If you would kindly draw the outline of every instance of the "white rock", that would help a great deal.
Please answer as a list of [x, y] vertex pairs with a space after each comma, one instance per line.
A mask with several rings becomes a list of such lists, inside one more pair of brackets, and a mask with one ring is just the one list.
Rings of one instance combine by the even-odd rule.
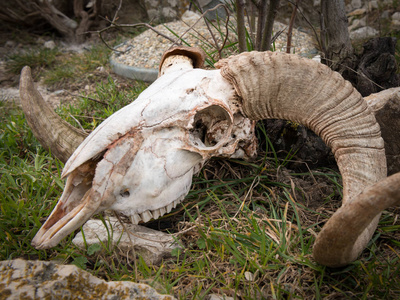
[[6, 41], [6, 42], [4, 46], [7, 48], [14, 48], [16, 47], [16, 43], [14, 42], [15, 41], [10, 40]]
[[379, 32], [375, 29], [371, 27], [367, 26], [363, 27], [362, 27], [351, 32], [350, 33], [350, 39], [354, 40], [361, 39], [365, 39], [377, 36]]
[[0, 261], [0, 275], [1, 299], [97, 299], [101, 300], [116, 299], [127, 299], [171, 300], [176, 299], [172, 296], [159, 294], [151, 287], [145, 284], [141, 284], [127, 281], [121, 281], [107, 282], [90, 274], [74, 265], [58, 265], [53, 262], [39, 261], [28, 261], [20, 259], [5, 261]]
[[[178, 243], [177, 238], [171, 235], [142, 226], [129, 224], [121, 224], [117, 218], [110, 217], [106, 222], [108, 228], [105, 227], [104, 223], [100, 220], [93, 219], [88, 221], [83, 227], [86, 244], [89, 246], [95, 244], [106, 244], [111, 243], [111, 247], [122, 255], [127, 255], [132, 259], [136, 259], [136, 254], [140, 254], [147, 264], [152, 265], [158, 264], [164, 258], [170, 256], [173, 249], [177, 248], [181, 248], [182, 243]], [[85, 243], [81, 232], [79, 232], [73, 240], [73, 244], [82, 249], [85, 249]]]
[[365, 27], [366, 25], [366, 15], [364, 18], [360, 19], [354, 19], [351, 25], [348, 27], [349, 31], [352, 31], [356, 29], [361, 27]]
[[246, 280], [249, 281], [254, 281], [254, 274], [248, 271], [247, 270], [244, 274]]
[[352, 0], [351, 3], [351, 7], [352, 5], [353, 9], [361, 8], [362, 6], [362, 1], [360, 0]]
[[377, 9], [379, 8], [378, 3], [378, 1], [371, 1], [368, 3], [368, 7], [369, 11], [372, 11], [373, 9]]
[[207, 300], [234, 300], [234, 298], [233, 297], [229, 297], [225, 295], [214, 294], [210, 294], [209, 296], [208, 294]]
[[54, 49], [56, 46], [55, 42], [52, 40], [48, 40], [50, 41], [46, 41], [44, 44], [44, 48], [50, 49]]
[[392, 15], [391, 19], [392, 17], [392, 20], [395, 20], [400, 21], [400, 12], [396, 12]]

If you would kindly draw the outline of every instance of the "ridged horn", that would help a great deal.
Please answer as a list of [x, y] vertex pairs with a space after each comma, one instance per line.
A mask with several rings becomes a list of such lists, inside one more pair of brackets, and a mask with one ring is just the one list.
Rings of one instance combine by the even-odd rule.
[[[338, 209], [325, 225], [316, 240], [313, 249], [313, 254], [316, 260], [323, 264], [328, 256], [329, 257], [340, 255], [339, 261], [351, 261], [357, 258], [350, 255], [355, 254], [349, 248], [355, 242], [366, 227], [384, 210], [391, 207], [400, 205], [400, 173], [397, 173], [373, 185], [365, 190], [352, 201], [348, 202]], [[338, 232], [347, 232], [339, 236]]]
[[[269, 118], [290, 120], [308, 127], [321, 137], [332, 150], [334, 154], [343, 179], [343, 205], [356, 199], [359, 194], [368, 187], [385, 178], [387, 173], [384, 145], [380, 132], [380, 128], [371, 110], [361, 96], [348, 81], [344, 80], [340, 74], [313, 60], [302, 58], [298, 56], [275, 52], [250, 52], [230, 57], [219, 62], [215, 65], [221, 69], [221, 73], [224, 78], [231, 82], [242, 102], [242, 109], [245, 116], [254, 120], [260, 120]], [[317, 244], [319, 248], [314, 257], [319, 263], [333, 267], [346, 265], [356, 258], [366, 246], [375, 230], [380, 216], [380, 212], [361, 231], [350, 245], [343, 245], [334, 251], [327, 251], [334, 242]], [[343, 225], [332, 235], [337, 237], [336, 241], [346, 236], [351, 228]], [[320, 238], [322, 242], [327, 238]]]
[[50, 150], [53, 155], [65, 163], [72, 154], [76, 148], [80, 145], [87, 135], [87, 134], [79, 130], [68, 123], [58, 116], [54, 111], [44, 100], [34, 86], [31, 74], [31, 70], [27, 65], [21, 70], [20, 85], [20, 92], [21, 104], [27, 121], [34, 135], [45, 149]]

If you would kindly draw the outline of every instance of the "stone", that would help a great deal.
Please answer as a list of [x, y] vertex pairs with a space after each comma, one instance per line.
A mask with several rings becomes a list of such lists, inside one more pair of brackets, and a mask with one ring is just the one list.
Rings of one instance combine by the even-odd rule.
[[358, 16], [362, 15], [366, 13], [366, 9], [362, 8], [358, 8], [360, 9], [357, 9], [349, 13], [348, 16]]
[[400, 21], [400, 12], [396, 12], [392, 15], [391, 19], [392, 17], [392, 20], [395, 20]]
[[400, 20], [392, 20], [391, 25], [393, 30], [394, 29], [399, 30], [400, 28]]
[[354, 20], [350, 26], [348, 27], [349, 31], [352, 31], [356, 29], [361, 27], [365, 27], [366, 25], [366, 17], [365, 17], [361, 19], [354, 19]]
[[352, 0], [351, 3], [351, 7], [352, 5], [353, 9], [357, 9], [362, 7], [362, 1], [360, 0]]
[[234, 300], [234, 298], [233, 297], [229, 297], [225, 295], [213, 294], [211, 294], [205, 299], [210, 300]]
[[46, 41], [43, 45], [44, 45], [44, 48], [49, 49], [54, 49], [56, 46], [55, 42], [52, 40], [48, 40], [50, 41]]
[[369, 26], [365, 26], [357, 29], [351, 32], [350, 33], [350, 39], [353, 40], [366, 39], [374, 37], [378, 35], [379, 33], [377, 30]]
[[96, 277], [74, 265], [60, 265], [53, 262], [41, 261], [32, 261], [17, 259], [16, 260], [4, 261], [0, 261], [0, 299], [103, 299], [119, 299], [120, 300], [127, 299], [171, 300], [176, 298], [169, 295], [162, 295], [148, 285], [125, 281], [106, 282], [106, 281]]
[[16, 46], [16, 42], [11, 40], [10, 40], [6, 41], [6, 42], [4, 46], [7, 48], [15, 48]]
[[165, 233], [142, 226], [125, 223], [121, 224], [117, 218], [111, 217], [106, 221], [107, 227], [101, 220], [95, 219], [89, 220], [82, 228], [85, 237], [85, 241], [81, 232], [78, 233], [72, 242], [81, 249], [85, 249], [85, 242], [88, 247], [94, 244], [102, 244], [106, 245], [110, 244], [111, 247], [121, 255], [127, 256], [132, 260], [136, 259], [137, 254], [141, 255], [145, 262], [149, 265], [155, 265], [160, 263], [163, 258], [170, 257], [173, 250], [177, 248], [182, 248], [183, 244], [175, 237], [169, 234]]
[[368, 4], [368, 10], [371, 11], [375, 9], [378, 9], [379, 8], [378, 3], [378, 1], [370, 1]]

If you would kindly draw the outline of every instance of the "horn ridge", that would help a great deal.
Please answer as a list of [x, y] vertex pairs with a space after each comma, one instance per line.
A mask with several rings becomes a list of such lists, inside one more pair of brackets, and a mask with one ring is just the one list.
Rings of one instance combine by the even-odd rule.
[[[343, 179], [343, 205], [355, 199], [366, 188], [385, 178], [387, 173], [383, 139], [380, 134], [380, 128], [372, 111], [357, 90], [338, 73], [333, 71], [328, 67], [318, 62], [290, 54], [269, 52], [247, 52], [221, 60], [216, 65], [220, 70], [222, 76], [233, 85], [242, 102], [242, 110], [245, 116], [254, 120], [258, 120], [270, 118], [291, 120], [306, 126], [318, 134], [332, 150], [334, 154]], [[357, 257], [366, 246], [376, 228], [380, 215], [378, 212], [375, 218], [358, 235], [355, 241], [349, 245], [341, 245], [336, 253], [347, 252], [343, 256], [350, 260], [343, 260], [342, 255], [336, 257], [331, 253], [317, 255], [315, 259], [322, 264], [334, 266], [347, 264]], [[337, 228], [335, 232], [338, 243], [347, 232]]]
[[26, 66], [21, 70], [20, 85], [20, 92], [21, 104], [27, 121], [34, 135], [45, 149], [50, 150], [53, 155], [65, 163], [75, 150], [82, 142], [87, 135], [86, 133], [74, 127], [57, 115], [54, 111], [44, 100], [33, 84], [30, 67]]

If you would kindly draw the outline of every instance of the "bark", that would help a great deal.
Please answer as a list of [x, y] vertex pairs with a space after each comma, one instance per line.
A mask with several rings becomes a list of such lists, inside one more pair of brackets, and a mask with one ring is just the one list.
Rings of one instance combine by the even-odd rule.
[[265, 51], [270, 50], [271, 44], [272, 33], [274, 21], [279, 8], [280, 0], [270, 0], [270, 4], [268, 9], [267, 18], [262, 35], [261, 46], [260, 51]]
[[323, 44], [323, 49], [325, 56], [325, 63], [334, 70], [340, 72], [346, 79], [346, 73], [348, 73], [348, 67], [354, 69], [354, 61], [355, 59], [354, 50], [351, 43], [348, 31], [348, 23], [345, 10], [345, 4], [343, 0], [321, 0], [321, 7], [322, 17], [321, 24], [322, 29], [321, 32], [321, 40]]
[[244, 15], [245, 1], [243, 0], [236, 0], [236, 4], [237, 22], [238, 46], [239, 44], [239, 53], [246, 51], [246, 45], [245, 26]]

